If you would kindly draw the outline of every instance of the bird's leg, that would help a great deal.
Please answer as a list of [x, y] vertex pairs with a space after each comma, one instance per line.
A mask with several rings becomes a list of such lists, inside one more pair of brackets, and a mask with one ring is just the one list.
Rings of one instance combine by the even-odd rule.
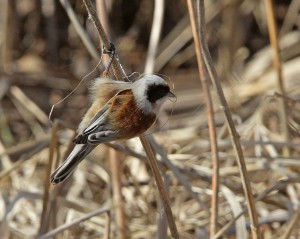
[[103, 46], [103, 48], [102, 53], [105, 54], [109, 54], [110, 56], [109, 61], [102, 74], [104, 78], [105, 77], [108, 78], [109, 74], [109, 70], [112, 64], [113, 59], [115, 55], [116, 49], [115, 51], [115, 47], [113, 43], [110, 43], [110, 47], [111, 48], [107, 49]]

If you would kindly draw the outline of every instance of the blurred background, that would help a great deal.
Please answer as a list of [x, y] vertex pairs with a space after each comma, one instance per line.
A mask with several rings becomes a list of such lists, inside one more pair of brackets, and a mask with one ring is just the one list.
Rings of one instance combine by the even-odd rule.
[[[157, 219], [160, 210], [159, 197], [155, 183], [138, 139], [129, 140], [120, 145], [121, 178], [125, 228], [126, 232], [120, 233], [112, 201], [112, 181], [107, 146], [99, 146], [78, 168], [71, 179], [59, 186], [49, 186], [47, 175], [53, 170], [49, 161], [52, 157], [56, 166], [72, 146], [71, 141], [78, 124], [89, 105], [88, 87], [95, 78], [100, 76], [104, 68], [102, 62], [97, 68], [98, 60], [90, 55], [69, 18], [63, 4], [67, 1], [41, 0], [1, 0], [0, 5], [0, 206], [0, 238], [35, 238], [65, 223], [69, 223], [103, 206], [110, 207], [110, 213], [94, 217], [58, 234], [55, 238], [103, 238], [109, 230], [110, 238], [153, 238], [163, 223]], [[299, 206], [300, 193], [299, 180], [300, 163], [299, 159], [300, 39], [300, 2], [296, 0], [287, 1], [283, 0], [273, 1], [285, 91], [285, 95], [278, 94], [277, 77], [273, 62], [273, 51], [270, 45], [265, 1], [241, 0], [223, 1], [205, 1], [208, 44], [227, 100], [242, 143], [254, 196], [258, 196], [267, 190], [271, 191], [256, 203], [263, 238], [278, 238], [283, 234], [290, 219]], [[168, 185], [173, 212], [181, 238], [209, 238], [209, 212], [211, 193], [212, 168], [206, 108], [200, 80], [186, 1], [166, 0], [161, 35], [154, 66], [154, 72], [165, 75], [174, 87], [178, 102], [168, 102], [164, 107], [155, 126], [149, 131], [168, 154], [171, 162], [181, 173], [201, 202], [197, 201], [186, 189], [170, 168], [163, 163], [159, 157], [162, 173]], [[133, 78], [144, 72], [153, 18], [154, 1], [142, 0], [106, 1], [107, 9], [101, 11], [107, 13], [111, 40], [115, 45], [120, 62], [129, 76], [134, 72]], [[233, 208], [242, 208], [245, 202], [240, 177], [225, 120], [213, 87], [211, 87], [214, 106], [220, 161], [220, 184], [218, 227], [222, 227], [236, 215]], [[97, 31], [89, 18], [83, 2], [71, 0], [70, 5], [100, 56], [102, 48]], [[221, 238], [246, 238], [250, 236], [248, 217], [246, 213], [223, 234]], [[282, 98], [286, 99], [287, 136], [283, 133], [279, 105]], [[70, 93], [84, 77], [83, 82], [70, 97], [55, 106], [50, 121], [48, 117], [52, 106]], [[55, 119], [61, 123], [54, 141], [51, 132]], [[300, 235], [299, 229], [294, 229], [289, 239]]]

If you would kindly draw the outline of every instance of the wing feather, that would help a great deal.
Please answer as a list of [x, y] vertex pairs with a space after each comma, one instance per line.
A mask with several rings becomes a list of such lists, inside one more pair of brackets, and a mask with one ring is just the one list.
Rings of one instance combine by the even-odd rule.
[[100, 109], [95, 115], [85, 128], [79, 133], [73, 141], [74, 143], [79, 144], [84, 144], [88, 143], [88, 139], [89, 135], [94, 134], [94, 133], [103, 131], [106, 126], [107, 128], [107, 121], [109, 110], [111, 103], [108, 103]]
[[108, 119], [111, 112], [111, 106], [115, 103], [113, 102], [117, 102], [119, 98], [123, 93], [128, 91], [128, 89], [127, 89], [120, 91], [108, 102], [96, 113], [86, 127], [82, 129], [80, 133], [76, 136], [73, 142], [77, 144], [98, 144], [100, 143], [112, 141], [117, 139], [120, 138], [120, 137], [117, 130], [114, 130], [114, 127], [110, 124]]

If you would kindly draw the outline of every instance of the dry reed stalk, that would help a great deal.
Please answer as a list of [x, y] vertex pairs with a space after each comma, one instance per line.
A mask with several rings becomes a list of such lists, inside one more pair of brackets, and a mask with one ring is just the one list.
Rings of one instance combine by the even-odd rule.
[[279, 35], [282, 36], [292, 30], [294, 24], [296, 24], [298, 16], [299, 16], [300, 5], [300, 1], [296, 0], [292, 0], [286, 13], [286, 15], [283, 22]]
[[63, 6], [69, 18], [75, 29], [82, 41], [89, 53], [96, 62], [98, 62], [100, 58], [100, 54], [98, 54], [98, 53], [92, 42], [81, 25], [69, 1], [70, 0], [60, 0], [61, 5]]
[[[98, 17], [102, 25], [104, 30], [109, 38], [111, 38], [110, 28], [108, 18], [107, 1], [103, 0], [96, 0], [96, 8]], [[100, 40], [102, 43], [102, 40], [100, 36]], [[106, 63], [108, 62], [104, 62]]]
[[53, 161], [55, 149], [57, 149], [57, 132], [59, 127], [59, 123], [58, 122], [54, 122], [51, 133], [51, 140], [49, 150], [49, 158], [46, 171], [44, 185], [43, 204], [43, 208], [41, 216], [40, 225], [39, 232], [38, 230], [38, 235], [42, 235], [43, 234], [48, 230], [49, 224], [50, 206], [49, 202], [50, 182], [50, 178]]
[[[155, 65], [155, 60], [159, 43], [163, 21], [164, 14], [165, 2], [164, 0], [155, 0], [154, 5], [154, 10], [152, 23], [149, 43], [145, 65], [144, 73], [147, 74], [153, 74], [154, 69]], [[165, 206], [163, 201], [162, 203], [162, 197], [158, 197], [159, 211], [159, 215], [157, 219], [157, 227], [156, 238], [166, 238], [167, 236], [167, 223], [168, 219], [164, 209]], [[152, 150], [157, 152], [154, 147]], [[155, 165], [152, 167], [156, 167]], [[159, 177], [161, 177], [160, 174]], [[149, 160], [150, 162], [150, 157]], [[167, 193], [167, 188], [166, 191]]]
[[[183, 50], [182, 49], [193, 37], [190, 25], [188, 27], [189, 16], [185, 15], [162, 41], [159, 47], [158, 53], [157, 57], [155, 61], [155, 72], [160, 71], [172, 58], [172, 64], [174, 64], [174, 61], [179, 62], [175, 64], [178, 66], [189, 59], [191, 59], [195, 55], [194, 46], [190, 46]], [[218, 16], [221, 10], [231, 5], [233, 3], [230, 1], [225, 2], [220, 2], [220, 4], [214, 4], [212, 8], [211, 6], [208, 10], [207, 18], [207, 22], [211, 22], [216, 16]]]
[[[293, 178], [289, 178], [287, 179], [283, 179], [279, 180], [276, 184], [275, 183], [272, 187], [268, 188], [261, 193], [255, 198], [255, 202], [257, 202], [261, 200], [273, 191], [281, 189], [281, 188], [290, 183], [294, 183], [299, 182], [299, 179]], [[232, 219], [217, 232], [212, 239], [217, 239], [221, 237], [236, 221], [237, 220], [246, 212], [246, 208], [244, 206], [244, 208], [237, 216]]]
[[[116, 215], [117, 235], [118, 238], [123, 239], [129, 238], [129, 232], [127, 222], [126, 214], [124, 210], [124, 198], [122, 194], [122, 184], [121, 177], [123, 173], [122, 170], [120, 160], [120, 156], [119, 152], [111, 148], [109, 150], [109, 157], [111, 172], [112, 185], [114, 206]], [[106, 4], [104, 0], [96, 0], [97, 8], [97, 14], [99, 18], [104, 30], [110, 39], [110, 29]], [[103, 60], [105, 65], [107, 65], [109, 60], [109, 56], [104, 54]]]
[[[267, 20], [270, 40], [274, 55], [273, 56], [273, 62], [277, 75], [277, 86], [279, 91], [281, 95], [286, 95], [284, 84], [284, 78], [283, 78], [281, 62], [280, 52], [277, 34], [277, 30], [275, 20], [273, 2], [272, 0], [264, 0], [266, 8]], [[279, 114], [280, 118], [280, 127], [283, 134], [283, 141], [288, 141], [289, 139], [288, 123], [287, 114], [287, 105], [284, 98], [280, 98], [279, 100], [280, 104]], [[290, 155], [289, 148], [284, 146], [283, 151], [283, 155], [287, 157]]]
[[9, 7], [9, 2], [8, 0], [4, 0], [3, 2], [2, 0], [0, 19], [0, 31], [1, 31], [3, 35], [2, 38], [2, 42], [0, 48], [0, 65], [2, 69], [2, 70], [6, 70], [8, 64], [10, 59], [8, 57], [9, 50], [12, 50], [8, 47], [13, 43], [9, 43], [8, 38], [11, 34], [10, 35], [8, 30], [9, 28], [8, 24], [9, 16], [9, 15], [11, 12], [10, 8]]
[[[157, 185], [161, 194], [162, 199], [165, 210], [167, 214], [168, 222], [170, 228], [171, 234], [174, 238], [179, 238], [176, 226], [171, 209], [169, 199], [165, 188], [163, 183], [160, 183], [162, 180], [157, 164], [155, 157], [155, 154], [150, 146], [148, 141], [143, 134], [142, 136], [141, 134], [140, 139], [144, 146], [149, 145], [145, 149], [147, 156], [156, 179]], [[108, 38], [98, 18], [95, 10], [90, 0], [83, 0], [88, 12], [90, 17], [94, 24], [103, 42], [104, 48], [109, 49], [110, 47], [110, 43]], [[117, 80], [121, 80], [127, 77], [123, 69], [118, 60], [114, 58], [113, 61], [112, 67], [114, 71], [114, 74]], [[150, 161], [154, 159], [155, 163]]]
[[155, 65], [155, 59], [157, 54], [157, 50], [158, 44], [160, 38], [163, 20], [164, 12], [165, 1], [163, 0], [155, 0], [154, 7], [155, 7], [153, 16], [153, 20], [152, 25], [150, 37], [149, 44], [145, 66], [145, 70], [144, 71], [146, 74], [153, 73]]
[[159, 170], [156, 158], [154, 152], [151, 147], [149, 143], [149, 142], [144, 135], [140, 135], [140, 140], [144, 148], [147, 155], [148, 159], [150, 165], [156, 181], [158, 189], [159, 190], [162, 201], [167, 218], [171, 234], [173, 238], [179, 238], [179, 236], [170, 205], [170, 202], [167, 191], [165, 187], [160, 173]]
[[199, 26], [196, 25], [197, 19], [193, 5], [191, 1], [188, 1], [188, 5], [192, 30], [195, 44], [194, 45], [195, 47], [199, 73], [204, 95], [205, 102], [207, 107], [208, 119], [209, 133], [211, 149], [212, 159], [212, 187], [213, 193], [211, 199], [211, 204], [210, 227], [210, 235], [211, 237], [215, 235], [217, 231], [218, 217], [218, 203], [219, 183], [220, 185], [219, 178], [219, 165], [218, 148], [216, 136], [216, 129], [214, 116], [214, 112], [212, 100], [210, 92], [209, 79], [201, 53], [200, 46], [200, 35]]
[[[168, 232], [168, 223], [167, 219], [166, 214], [164, 211], [164, 207], [161, 202], [162, 202], [160, 198], [159, 203], [159, 210], [160, 212], [157, 218], [157, 228], [156, 235], [153, 237], [156, 239], [167, 238]], [[163, 174], [163, 181], [167, 191], [169, 191], [169, 186], [170, 182], [168, 176], [165, 174]]]
[[298, 208], [292, 217], [284, 233], [280, 239], [286, 239], [290, 238], [291, 234], [293, 229], [298, 229], [294, 227], [297, 225], [295, 224], [299, 223], [300, 213], [300, 206], [298, 206]]
[[209, 212], [209, 208], [206, 205], [201, 199], [198, 195], [198, 194], [193, 191], [192, 187], [189, 183], [186, 177], [183, 173], [181, 173], [178, 167], [172, 163], [167, 154], [164, 150], [154, 139], [152, 135], [150, 135], [149, 134], [148, 139], [153, 149], [161, 156], [162, 160], [162, 161], [168, 168], [168, 169], [172, 171], [174, 175], [180, 183], [186, 190], [190, 195], [199, 205], [201, 207], [208, 212]]
[[121, 178], [122, 172], [120, 162], [120, 156], [119, 152], [115, 150], [110, 148], [109, 150], [109, 154], [111, 173], [111, 177], [113, 193], [113, 202], [116, 214], [116, 218], [117, 232], [118, 238], [123, 239], [128, 238], [129, 229], [127, 224], [126, 215], [124, 211], [124, 199], [122, 193], [122, 187]]
[[48, 117], [47, 116], [41, 109], [37, 104], [28, 97], [24, 93], [19, 87], [15, 86], [11, 86], [10, 89], [10, 94], [26, 109], [38, 120], [44, 125], [47, 125], [49, 121]]
[[104, 239], [108, 239], [110, 238], [111, 224], [111, 215], [110, 211], [107, 211], [106, 213], [106, 217], [107, 221], [106, 219], [105, 232], [103, 237]]
[[[90, 0], [83, 0], [84, 3], [89, 15], [97, 30], [102, 41], [103, 45], [105, 48], [106, 49], [110, 49], [110, 42], [108, 37], [98, 17], [95, 9]], [[123, 69], [120, 64], [116, 58], [113, 58], [112, 64], [112, 68], [114, 72], [114, 74], [117, 80], [121, 80], [127, 77]]]
[[38, 237], [36, 238], [39, 239], [43, 239], [52, 238], [58, 234], [72, 227], [79, 225], [80, 223], [85, 221], [95, 216], [99, 215], [103, 213], [106, 213], [110, 211], [110, 208], [106, 206], [106, 207], [98, 209], [90, 213], [89, 213], [82, 217], [70, 223], [67, 223], [45, 234]]
[[223, 185], [222, 184], [220, 189], [224, 197], [227, 201], [230, 207], [234, 218], [236, 218], [238, 215], [239, 217], [240, 218], [235, 221], [236, 234], [236, 238], [247, 238], [248, 233], [247, 230], [246, 225], [247, 225], [245, 217], [243, 213], [244, 210], [243, 210], [242, 206], [238, 200], [237, 197], [234, 192], [227, 187]]
[[[239, 139], [239, 136], [235, 128], [234, 122], [233, 122], [230, 110], [227, 103], [222, 87], [220, 83], [210, 55], [209, 51], [205, 37], [205, 25], [204, 4], [204, 0], [199, 0], [197, 6], [198, 22], [199, 32], [200, 30], [199, 38], [201, 54], [204, 60], [207, 70], [212, 81], [216, 89], [218, 97], [226, 119], [230, 135], [231, 135], [236, 156], [241, 175], [242, 183], [247, 203], [251, 226], [252, 236], [253, 239], [257, 239], [261, 238], [258, 226], [258, 220], [254, 201], [250, 182], [243, 153]], [[195, 1], [192, 0], [188, 0], [189, 9], [191, 9], [190, 13], [194, 14], [193, 13], [193, 5]]]
[[[0, 180], [7, 176], [13, 171], [20, 167], [25, 161], [39, 152], [43, 149], [49, 146], [49, 141], [47, 140], [42, 140], [41, 142], [37, 142], [39, 143], [32, 149], [28, 150], [28, 152], [22, 154], [18, 161], [11, 165], [12, 166], [0, 172]], [[3, 160], [3, 155], [5, 154], [0, 153], [0, 155], [2, 158]], [[8, 150], [6, 153], [9, 154]], [[14, 152], [13, 150], [12, 152]]]

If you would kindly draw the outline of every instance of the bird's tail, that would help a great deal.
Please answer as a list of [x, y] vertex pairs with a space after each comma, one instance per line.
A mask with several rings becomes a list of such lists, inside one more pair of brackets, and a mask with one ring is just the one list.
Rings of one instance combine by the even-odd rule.
[[57, 184], [63, 181], [71, 175], [71, 174], [79, 163], [98, 145], [81, 144], [77, 144], [72, 151], [68, 157], [63, 163], [62, 165], [57, 168], [51, 176], [51, 183], [53, 184]]

